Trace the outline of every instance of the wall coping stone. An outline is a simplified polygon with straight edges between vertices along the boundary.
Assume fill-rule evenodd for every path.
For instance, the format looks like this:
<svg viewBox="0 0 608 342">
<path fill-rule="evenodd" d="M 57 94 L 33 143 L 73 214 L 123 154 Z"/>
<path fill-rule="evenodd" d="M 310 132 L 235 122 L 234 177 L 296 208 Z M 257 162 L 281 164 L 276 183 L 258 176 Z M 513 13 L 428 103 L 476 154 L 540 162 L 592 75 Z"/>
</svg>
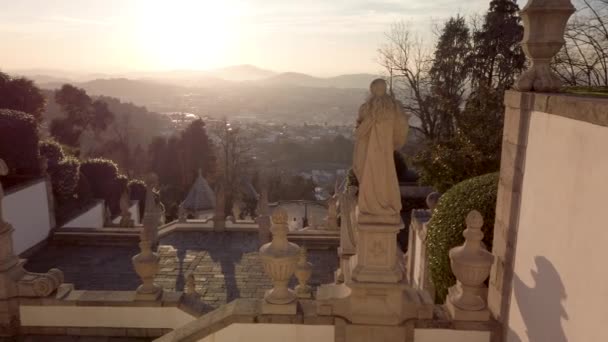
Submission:
<svg viewBox="0 0 608 342">
<path fill-rule="evenodd" d="M 505 97 L 504 102 L 506 106 L 510 108 L 541 112 L 549 114 L 586 122 L 596 125 L 608 127 L 608 98 L 595 96 L 561 93 L 545 93 L 521 92 L 513 90 L 505 91 Z"/>
</svg>

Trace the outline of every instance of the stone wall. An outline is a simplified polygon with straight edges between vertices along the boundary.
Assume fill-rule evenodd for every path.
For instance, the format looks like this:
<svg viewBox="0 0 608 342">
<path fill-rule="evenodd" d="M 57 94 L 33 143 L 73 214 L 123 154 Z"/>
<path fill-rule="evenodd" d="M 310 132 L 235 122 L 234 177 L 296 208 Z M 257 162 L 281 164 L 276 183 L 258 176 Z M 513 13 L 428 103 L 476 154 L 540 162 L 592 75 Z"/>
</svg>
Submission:
<svg viewBox="0 0 608 342">
<path fill-rule="evenodd" d="M 601 321 L 608 303 L 605 287 L 605 274 L 599 261 L 608 257 L 605 247 L 608 242 L 607 219 L 604 197 L 608 190 L 608 156 L 605 151 L 608 144 L 608 99 L 557 94 L 539 94 L 508 91 L 505 98 L 506 107 L 501 169 L 494 236 L 493 253 L 497 256 L 490 278 L 489 305 L 495 317 L 503 323 L 507 341 L 593 341 L 606 339 Z"/>
<path fill-rule="evenodd" d="M 11 223 L 15 230 L 13 236 L 14 252 L 18 255 L 39 244 L 47 239 L 52 228 L 53 214 L 49 208 L 49 203 L 47 197 L 47 187 L 45 179 L 40 179 L 7 193 L 3 201 L 4 215 L 5 220 Z"/>
</svg>

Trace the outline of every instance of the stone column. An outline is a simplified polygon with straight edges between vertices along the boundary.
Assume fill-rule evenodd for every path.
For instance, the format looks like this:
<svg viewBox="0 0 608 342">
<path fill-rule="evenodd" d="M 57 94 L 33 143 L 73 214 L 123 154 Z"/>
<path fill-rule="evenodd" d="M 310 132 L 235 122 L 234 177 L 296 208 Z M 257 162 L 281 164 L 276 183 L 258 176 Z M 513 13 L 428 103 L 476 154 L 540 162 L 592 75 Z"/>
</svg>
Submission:
<svg viewBox="0 0 608 342">
<path fill-rule="evenodd" d="M 268 200 L 268 189 L 267 182 L 264 175 L 262 177 L 262 187 L 258 204 L 258 215 L 256 221 L 258 224 L 258 234 L 259 242 L 260 246 L 265 244 L 270 241 L 270 230 L 271 226 L 270 211 Z"/>
<path fill-rule="evenodd" d="M 57 269 L 52 269 L 46 273 L 35 273 L 27 272 L 24 268 L 18 257 L 14 252 L 12 234 L 14 230 L 11 224 L 4 221 L 2 203 L 4 194 L 1 182 L 0 184 L 0 336 L 13 336 L 17 334 L 20 326 L 19 309 L 19 298 L 26 297 L 45 297 L 50 295 L 56 291 L 63 282 L 63 273 Z M 8 168 L 5 162 L 0 158 L 0 176 L 8 175 Z"/>
<path fill-rule="evenodd" d="M 159 262 L 160 258 L 158 254 L 152 251 L 155 235 L 160 223 L 160 217 L 163 213 L 162 209 L 155 201 L 153 189 L 157 182 L 157 177 L 154 175 L 149 175 L 147 183 L 146 200 L 145 211 L 143 219 L 143 226 L 140 237 L 140 253 L 136 255 L 131 259 L 136 272 L 143 282 L 137 289 L 137 299 L 142 300 L 156 300 L 162 295 L 162 290 L 158 285 L 154 284 L 154 278 L 159 268 Z"/>
</svg>

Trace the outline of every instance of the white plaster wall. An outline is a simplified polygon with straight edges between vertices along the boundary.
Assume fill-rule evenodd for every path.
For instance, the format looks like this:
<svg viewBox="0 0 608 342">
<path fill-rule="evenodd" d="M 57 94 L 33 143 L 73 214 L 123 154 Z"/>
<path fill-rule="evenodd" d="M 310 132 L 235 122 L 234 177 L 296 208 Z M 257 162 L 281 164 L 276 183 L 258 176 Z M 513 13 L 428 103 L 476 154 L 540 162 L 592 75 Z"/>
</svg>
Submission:
<svg viewBox="0 0 608 342">
<path fill-rule="evenodd" d="M 68 228 L 84 228 L 97 229 L 103 227 L 105 211 L 104 202 L 100 201 L 94 206 L 85 212 L 66 223 L 63 227 Z"/>
<path fill-rule="evenodd" d="M 16 254 L 20 254 L 47 238 L 51 229 L 49 209 L 46 184 L 44 181 L 40 181 L 16 192 L 6 195 L 3 201 L 3 211 L 5 220 L 11 224 L 15 230 L 13 236 L 14 250 Z"/>
<path fill-rule="evenodd" d="M 334 342 L 334 326 L 318 325 L 274 324 L 239 324 L 230 325 L 223 329 L 198 341 L 201 342 L 232 342 L 236 341 L 259 342 Z"/>
<path fill-rule="evenodd" d="M 577 341 L 595 342 L 608 341 L 608 273 L 605 268 L 608 257 L 608 211 L 608 128 L 544 113 L 534 112 L 531 119 L 526 157 L 514 267 L 515 271 L 509 316 L 508 342 L 549 341 L 554 342 Z"/>
<path fill-rule="evenodd" d="M 442 329 L 414 329 L 414 342 L 490 342 L 490 331 L 470 331 L 464 330 Z"/>
<path fill-rule="evenodd" d="M 303 228 L 302 225 L 302 219 L 306 211 L 309 219 L 308 221 L 310 227 L 319 227 L 325 225 L 324 219 L 326 218 L 328 213 L 327 208 L 319 204 L 307 203 L 305 208 L 304 203 L 292 202 L 293 203 L 288 202 L 286 203 L 280 203 L 278 207 L 285 209 L 288 214 L 288 221 L 290 230 L 295 230 Z M 292 224 L 295 217 L 298 224 L 296 225 Z"/>
<path fill-rule="evenodd" d="M 38 306 L 20 305 L 21 325 L 26 326 L 53 327 L 96 327 L 119 328 L 168 328 L 175 329 L 196 319 L 194 317 L 175 307 L 133 307 L 87 306 Z"/>
</svg>

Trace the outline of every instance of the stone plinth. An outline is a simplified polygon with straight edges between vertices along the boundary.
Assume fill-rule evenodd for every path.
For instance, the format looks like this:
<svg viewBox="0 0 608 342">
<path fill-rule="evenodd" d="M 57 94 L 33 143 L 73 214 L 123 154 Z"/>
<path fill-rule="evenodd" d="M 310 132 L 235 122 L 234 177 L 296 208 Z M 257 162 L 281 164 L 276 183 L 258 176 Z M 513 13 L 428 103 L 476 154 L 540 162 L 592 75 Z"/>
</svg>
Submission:
<svg viewBox="0 0 608 342">
<path fill-rule="evenodd" d="M 358 234 L 357 253 L 349 259 L 353 280 L 361 282 L 397 283 L 403 278 L 402 252 L 397 248 L 396 239 L 397 232 L 402 228 L 402 224 L 393 225 L 387 224 L 377 225 L 360 223 L 358 227 Z"/>
</svg>

